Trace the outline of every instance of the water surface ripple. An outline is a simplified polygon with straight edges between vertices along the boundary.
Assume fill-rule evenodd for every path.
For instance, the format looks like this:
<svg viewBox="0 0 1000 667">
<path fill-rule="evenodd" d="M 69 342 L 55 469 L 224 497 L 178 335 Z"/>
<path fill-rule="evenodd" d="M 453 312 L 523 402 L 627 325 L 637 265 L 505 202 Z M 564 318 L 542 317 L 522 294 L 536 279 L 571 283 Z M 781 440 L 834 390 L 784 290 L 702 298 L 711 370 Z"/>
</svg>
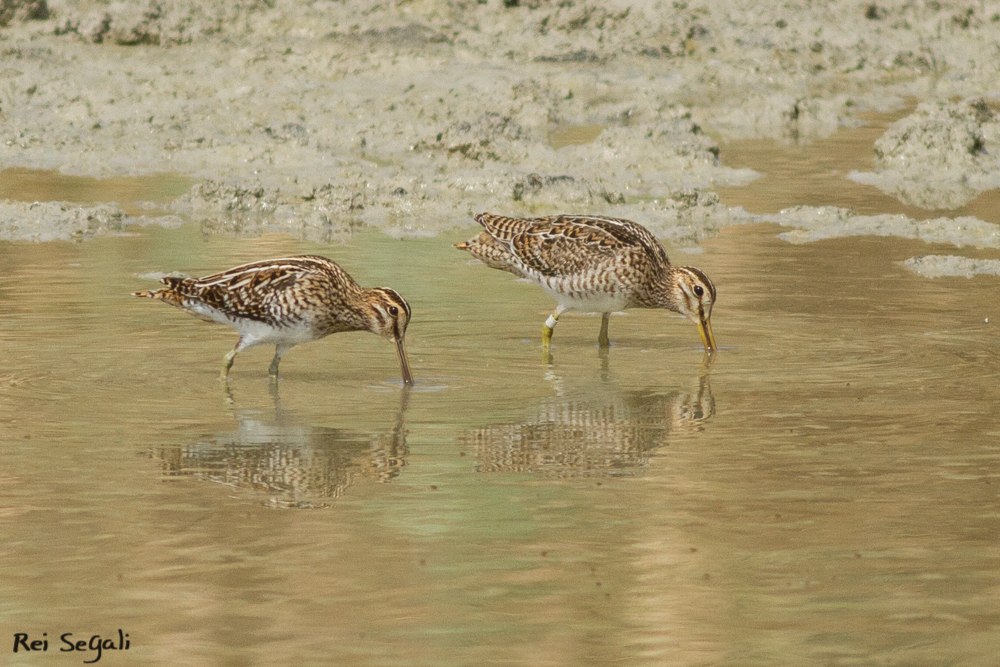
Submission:
<svg viewBox="0 0 1000 667">
<path fill-rule="evenodd" d="M 468 235 L 401 241 L 361 232 L 344 246 L 317 246 L 275 235 L 243 240 L 154 227 L 80 244 L 0 244 L 0 452 L 0 522 L 5 538 L 0 614 L 11 632 L 130 633 L 132 658 L 144 664 L 650 665 L 977 664 L 997 653 L 1000 459 L 996 287 L 988 277 L 929 280 L 912 275 L 899 262 L 928 248 L 917 241 L 863 237 L 792 246 L 776 239 L 774 226 L 731 227 L 706 243 L 697 263 L 715 280 L 720 297 L 712 319 L 722 351 L 708 364 L 692 323 L 663 312 L 633 311 L 612 318 L 610 352 L 596 348 L 599 318 L 569 313 L 560 322 L 551 361 L 542 358 L 539 329 L 552 304 L 539 289 L 469 262 L 449 244 Z M 375 336 L 343 333 L 289 352 L 277 388 L 265 376 L 271 352 L 261 347 L 239 356 L 228 389 L 217 380 L 220 358 L 233 344 L 233 333 L 128 294 L 151 284 L 137 276 L 176 269 L 198 275 L 266 256 L 309 252 L 330 255 L 364 284 L 390 284 L 410 300 L 414 314 L 407 340 L 417 386 L 404 391 L 393 351 Z"/>
</svg>

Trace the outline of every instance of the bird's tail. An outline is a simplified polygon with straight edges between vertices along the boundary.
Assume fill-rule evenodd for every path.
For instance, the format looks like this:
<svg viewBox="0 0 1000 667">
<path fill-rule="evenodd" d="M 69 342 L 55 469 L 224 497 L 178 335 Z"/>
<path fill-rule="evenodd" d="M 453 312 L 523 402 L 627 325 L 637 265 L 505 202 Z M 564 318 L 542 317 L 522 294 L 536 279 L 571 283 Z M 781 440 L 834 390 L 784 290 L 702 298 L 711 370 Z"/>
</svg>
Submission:
<svg viewBox="0 0 1000 667">
<path fill-rule="evenodd" d="M 467 241 L 454 244 L 454 247 L 461 250 L 466 250 L 470 248 L 471 246 L 470 242 Z"/>
<path fill-rule="evenodd" d="M 182 308 L 185 297 L 172 287 L 168 287 L 162 289 L 150 291 L 146 290 L 131 293 L 134 297 L 150 298 L 163 301 L 172 305 Z"/>
</svg>

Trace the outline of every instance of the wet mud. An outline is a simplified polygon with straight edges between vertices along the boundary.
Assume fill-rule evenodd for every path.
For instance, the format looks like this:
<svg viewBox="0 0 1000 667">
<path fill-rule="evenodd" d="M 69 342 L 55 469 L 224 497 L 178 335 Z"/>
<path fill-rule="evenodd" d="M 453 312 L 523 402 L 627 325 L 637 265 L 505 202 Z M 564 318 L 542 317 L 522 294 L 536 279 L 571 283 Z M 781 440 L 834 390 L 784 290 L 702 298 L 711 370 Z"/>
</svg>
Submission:
<svg viewBox="0 0 1000 667">
<path fill-rule="evenodd" d="M 522 1 L 351 3 L 266 0 L 217 4 L 184 0 L 151 2 L 36 1 L 4 3 L 0 33 L 0 168 L 53 169 L 63 174 L 104 178 L 172 173 L 192 180 L 194 186 L 165 210 L 201 225 L 206 231 L 250 236 L 275 231 L 318 242 L 339 242 L 364 225 L 398 238 L 426 236 L 469 225 L 471 214 L 488 209 L 521 215 L 571 210 L 633 218 L 674 244 L 695 245 L 724 226 L 764 220 L 719 202 L 713 189 L 747 184 L 760 175 L 752 169 L 729 167 L 720 158 L 720 143 L 757 138 L 802 145 L 865 123 L 865 114 L 918 105 L 875 143 L 873 169 L 852 171 L 849 178 L 870 185 L 912 207 L 952 210 L 997 185 L 995 100 L 1000 32 L 1000 3 L 831 3 L 669 2 L 617 3 Z M 15 213 L 2 225 L 4 239 L 44 240 L 118 231 L 114 224 L 79 224 L 93 213 L 60 203 L 61 215 L 40 216 L 26 229 Z M 969 222 L 942 223 L 960 244 Z M 856 234 L 856 218 L 840 213 L 843 234 Z M 820 208 L 801 212 L 803 221 L 829 215 Z M 915 216 L 900 227 L 920 226 Z"/>
</svg>

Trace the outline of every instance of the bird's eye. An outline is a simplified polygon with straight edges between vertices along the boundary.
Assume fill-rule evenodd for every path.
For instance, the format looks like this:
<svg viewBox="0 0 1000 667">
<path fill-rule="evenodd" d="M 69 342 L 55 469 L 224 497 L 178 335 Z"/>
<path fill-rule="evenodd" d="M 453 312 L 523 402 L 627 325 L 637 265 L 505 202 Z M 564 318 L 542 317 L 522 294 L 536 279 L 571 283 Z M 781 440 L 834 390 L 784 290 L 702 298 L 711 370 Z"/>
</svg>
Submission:
<svg viewBox="0 0 1000 667">
<path fill-rule="evenodd" d="M 695 285 L 693 288 L 693 291 L 697 297 L 701 297 L 704 295 L 704 291 L 703 287 L 699 285 Z"/>
<path fill-rule="evenodd" d="M 389 313 L 393 316 L 398 316 L 399 312 L 398 308 L 395 306 L 390 306 L 388 310 L 389 310 Z"/>
</svg>

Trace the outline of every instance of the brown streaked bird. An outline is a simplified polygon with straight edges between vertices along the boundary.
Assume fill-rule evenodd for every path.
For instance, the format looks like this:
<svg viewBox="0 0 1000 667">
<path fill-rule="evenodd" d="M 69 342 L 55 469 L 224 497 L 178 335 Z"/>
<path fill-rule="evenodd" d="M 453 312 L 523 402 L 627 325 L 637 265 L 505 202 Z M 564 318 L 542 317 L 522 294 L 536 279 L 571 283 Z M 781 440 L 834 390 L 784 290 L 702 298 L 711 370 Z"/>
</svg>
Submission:
<svg viewBox="0 0 1000 667">
<path fill-rule="evenodd" d="M 682 314 L 696 323 L 707 353 L 714 353 L 717 348 L 709 321 L 717 292 L 712 282 L 699 268 L 672 266 L 660 242 L 644 227 L 632 221 L 599 216 L 569 215 L 519 219 L 483 213 L 474 218 L 485 229 L 469 241 L 455 245 L 490 266 L 533 281 L 558 301 L 558 306 L 543 326 L 543 345 L 549 347 L 554 328 L 561 314 L 567 310 L 603 313 L 598 343 L 603 347 L 609 346 L 608 329 L 610 313 L 629 308 L 664 308 Z"/>
<path fill-rule="evenodd" d="M 413 385 L 404 345 L 404 338 L 411 312 L 408 304 L 397 292 L 389 288 L 362 288 L 336 262 L 320 256 L 297 256 L 257 261 L 198 279 L 165 277 L 160 280 L 168 287 L 159 290 L 134 292 L 134 296 L 159 299 L 203 319 L 229 325 L 241 335 L 237 344 L 224 358 L 222 378 L 227 379 L 235 357 L 240 352 L 256 345 L 275 344 L 276 350 L 268 373 L 276 378 L 281 357 L 293 346 L 317 340 L 334 333 L 352 331 L 368 331 L 394 342 L 398 354 L 404 384 Z"/>
</svg>

